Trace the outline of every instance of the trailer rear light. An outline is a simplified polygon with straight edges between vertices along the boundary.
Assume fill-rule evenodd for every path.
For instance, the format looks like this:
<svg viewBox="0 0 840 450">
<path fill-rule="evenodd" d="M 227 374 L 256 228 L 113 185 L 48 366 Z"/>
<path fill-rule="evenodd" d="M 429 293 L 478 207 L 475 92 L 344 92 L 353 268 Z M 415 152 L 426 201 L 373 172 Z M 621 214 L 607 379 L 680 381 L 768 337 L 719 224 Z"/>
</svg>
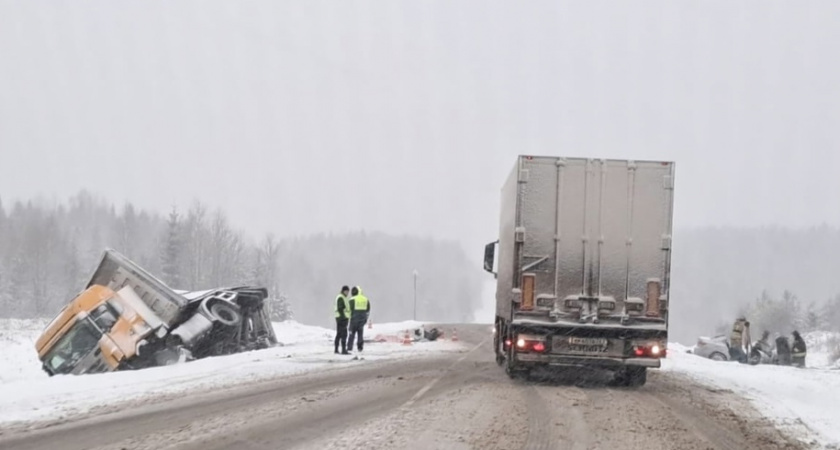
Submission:
<svg viewBox="0 0 840 450">
<path fill-rule="evenodd" d="M 661 352 L 661 349 L 659 345 L 654 344 L 654 345 L 650 347 L 650 352 L 651 356 L 659 356 Z"/>
<path fill-rule="evenodd" d="M 580 304 L 579 300 L 575 299 L 567 299 L 564 301 L 564 305 L 566 309 L 578 309 L 580 308 Z"/>
<path fill-rule="evenodd" d="M 516 343 L 517 351 L 522 352 L 534 352 L 541 353 L 546 351 L 547 347 L 544 336 L 526 335 L 521 335 L 517 337 Z"/>
<path fill-rule="evenodd" d="M 637 357 L 641 357 L 662 358 L 666 357 L 667 351 L 664 345 L 656 341 L 650 342 L 651 341 L 646 342 L 635 342 L 633 345 L 633 355 Z"/>
<path fill-rule="evenodd" d="M 525 310 L 533 310 L 535 302 L 535 274 L 531 273 L 522 274 L 521 284 L 522 288 L 522 299 L 520 309 Z"/>
</svg>

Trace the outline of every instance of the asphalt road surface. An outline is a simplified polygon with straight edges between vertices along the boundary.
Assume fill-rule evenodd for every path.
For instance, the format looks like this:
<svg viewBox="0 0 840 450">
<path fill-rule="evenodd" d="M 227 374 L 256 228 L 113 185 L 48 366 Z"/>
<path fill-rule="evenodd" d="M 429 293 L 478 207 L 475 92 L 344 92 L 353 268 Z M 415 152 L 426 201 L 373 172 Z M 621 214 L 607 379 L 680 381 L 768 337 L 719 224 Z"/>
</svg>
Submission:
<svg viewBox="0 0 840 450">
<path fill-rule="evenodd" d="M 274 381 L 146 404 L 127 405 L 127 409 L 26 431 L 6 430 L 0 437 L 0 449 L 60 449 L 65 450 L 176 449 L 183 450 L 247 449 L 506 449 L 651 449 L 707 450 L 712 449 L 800 449 L 805 447 L 781 435 L 742 399 L 729 392 L 706 388 L 671 373 L 652 371 L 644 388 L 610 388 L 607 373 L 567 371 L 548 379 L 512 380 L 494 363 L 489 326 L 458 325 L 460 339 L 470 346 L 468 351 L 415 360 L 374 363 L 315 374 L 287 377 Z"/>
</svg>

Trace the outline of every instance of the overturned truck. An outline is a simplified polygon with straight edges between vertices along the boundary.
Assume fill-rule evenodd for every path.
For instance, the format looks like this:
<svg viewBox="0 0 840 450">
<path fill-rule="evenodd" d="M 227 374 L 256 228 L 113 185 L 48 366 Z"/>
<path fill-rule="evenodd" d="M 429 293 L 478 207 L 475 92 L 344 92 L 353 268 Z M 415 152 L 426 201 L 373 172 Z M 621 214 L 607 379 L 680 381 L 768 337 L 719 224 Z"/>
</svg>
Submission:
<svg viewBox="0 0 840 450">
<path fill-rule="evenodd" d="M 267 289 L 255 287 L 220 288 L 198 292 L 175 291 L 118 252 L 107 249 L 84 291 L 77 295 L 46 328 L 36 342 L 36 350 L 48 375 L 97 373 L 164 365 L 182 361 L 270 347 L 277 342 L 267 311 Z"/>
</svg>

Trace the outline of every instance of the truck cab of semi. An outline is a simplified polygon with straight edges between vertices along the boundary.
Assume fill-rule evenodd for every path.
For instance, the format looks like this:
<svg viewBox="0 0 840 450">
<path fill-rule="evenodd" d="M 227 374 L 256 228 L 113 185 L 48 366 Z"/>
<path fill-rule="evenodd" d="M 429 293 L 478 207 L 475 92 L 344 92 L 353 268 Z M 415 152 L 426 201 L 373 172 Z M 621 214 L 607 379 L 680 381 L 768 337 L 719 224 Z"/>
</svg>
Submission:
<svg viewBox="0 0 840 450">
<path fill-rule="evenodd" d="M 160 328 L 161 323 L 152 312 L 145 317 L 137 310 L 147 310 L 131 288 L 126 287 L 117 292 L 103 286 L 93 285 L 73 299 L 46 328 L 36 342 L 36 349 L 46 372 L 51 375 L 92 373 L 114 371 L 127 361 L 134 359 L 148 336 Z"/>
</svg>

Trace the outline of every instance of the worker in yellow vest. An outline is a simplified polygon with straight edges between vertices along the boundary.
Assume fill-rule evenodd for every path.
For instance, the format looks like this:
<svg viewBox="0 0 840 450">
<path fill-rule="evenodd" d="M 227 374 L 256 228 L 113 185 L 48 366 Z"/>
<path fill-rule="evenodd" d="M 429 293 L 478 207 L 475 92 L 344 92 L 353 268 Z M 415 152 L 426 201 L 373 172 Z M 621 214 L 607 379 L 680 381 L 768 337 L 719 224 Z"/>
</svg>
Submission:
<svg viewBox="0 0 840 450">
<path fill-rule="evenodd" d="M 348 351 L 352 351 L 354 341 L 357 337 L 357 348 L 359 352 L 363 351 L 364 344 L 363 335 L 364 327 L 369 318 L 370 308 L 370 301 L 364 296 L 360 287 L 357 286 L 352 288 L 349 304 L 350 315 L 349 338 L 347 345 Z"/>
<path fill-rule="evenodd" d="M 334 345 L 336 354 L 339 354 L 339 344 L 341 349 L 341 354 L 349 354 L 346 346 L 347 342 L 349 315 L 350 312 L 347 297 L 350 293 L 350 290 L 348 286 L 343 286 L 335 301 L 335 310 L 334 310 L 336 322 L 336 335 Z"/>
</svg>

